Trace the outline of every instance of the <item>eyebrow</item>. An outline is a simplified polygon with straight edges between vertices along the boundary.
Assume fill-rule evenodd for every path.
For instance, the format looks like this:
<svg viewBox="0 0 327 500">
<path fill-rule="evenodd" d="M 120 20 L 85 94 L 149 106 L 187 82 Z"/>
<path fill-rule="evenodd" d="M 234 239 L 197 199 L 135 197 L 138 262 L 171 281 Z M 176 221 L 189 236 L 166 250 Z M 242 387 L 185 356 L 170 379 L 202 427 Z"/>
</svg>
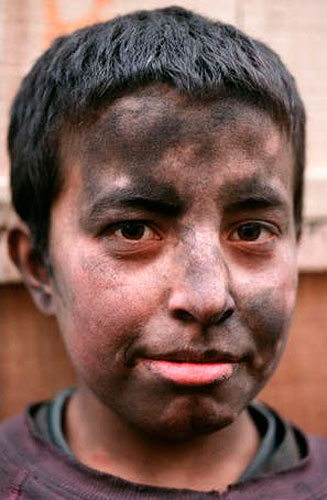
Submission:
<svg viewBox="0 0 327 500">
<path fill-rule="evenodd" d="M 255 177 L 237 181 L 229 181 L 224 184 L 224 190 L 220 197 L 220 201 L 228 212 L 236 212 L 244 210 L 248 210 L 270 208 L 278 208 L 286 210 L 288 206 L 287 200 L 286 199 L 282 192 L 270 184 L 269 181 Z"/>
<path fill-rule="evenodd" d="M 98 198 L 91 202 L 87 217 L 88 220 L 97 220 L 109 210 L 115 209 L 132 208 L 141 209 L 161 215 L 176 217 L 182 213 L 183 205 L 177 192 L 172 185 L 158 184 L 151 179 L 139 185 L 123 188 L 118 188 L 100 195 Z"/>
<path fill-rule="evenodd" d="M 124 188 L 117 187 L 107 192 L 99 194 L 95 199 L 90 202 L 87 212 L 82 216 L 81 221 L 85 227 L 95 224 L 110 210 L 129 208 L 139 209 L 164 216 L 177 217 L 183 214 L 186 208 L 174 186 L 170 184 L 159 183 L 152 178 L 143 178 L 141 182 Z M 226 212 L 234 213 L 243 211 L 276 207 L 286 211 L 288 204 L 286 199 L 281 192 L 270 184 L 268 180 L 255 177 L 237 180 L 229 180 L 224 183 L 217 197 L 217 202 L 224 207 Z"/>
</svg>

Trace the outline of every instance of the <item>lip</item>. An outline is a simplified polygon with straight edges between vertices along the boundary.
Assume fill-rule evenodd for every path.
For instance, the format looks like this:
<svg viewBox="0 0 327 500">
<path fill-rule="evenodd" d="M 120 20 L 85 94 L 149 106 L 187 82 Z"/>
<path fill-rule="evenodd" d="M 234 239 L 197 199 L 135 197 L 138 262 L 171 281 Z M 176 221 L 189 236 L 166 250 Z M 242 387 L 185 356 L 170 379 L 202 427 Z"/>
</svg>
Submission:
<svg viewBox="0 0 327 500">
<path fill-rule="evenodd" d="M 240 361 L 240 356 L 238 356 L 228 352 L 218 351 L 214 349 L 202 351 L 192 350 L 181 350 L 155 354 L 148 353 L 142 357 L 154 360 L 163 361 L 169 361 L 179 363 L 193 363 L 197 364 L 212 363 L 236 363 Z"/>
<path fill-rule="evenodd" d="M 236 368 L 240 361 L 240 359 L 230 354 L 216 352 L 211 355 L 205 353 L 201 353 L 186 351 L 181 351 L 160 356 L 141 358 L 138 361 L 149 371 L 157 376 L 179 385 L 188 386 L 202 386 L 211 384 L 215 382 L 221 382 L 226 381 L 231 378 Z"/>
<path fill-rule="evenodd" d="M 159 360 L 144 359 L 143 362 L 146 368 L 152 372 L 176 384 L 186 386 L 202 386 L 211 384 L 215 382 L 228 380 L 232 377 L 235 367 L 235 363 L 222 362 L 212 363 L 193 363 Z"/>
</svg>

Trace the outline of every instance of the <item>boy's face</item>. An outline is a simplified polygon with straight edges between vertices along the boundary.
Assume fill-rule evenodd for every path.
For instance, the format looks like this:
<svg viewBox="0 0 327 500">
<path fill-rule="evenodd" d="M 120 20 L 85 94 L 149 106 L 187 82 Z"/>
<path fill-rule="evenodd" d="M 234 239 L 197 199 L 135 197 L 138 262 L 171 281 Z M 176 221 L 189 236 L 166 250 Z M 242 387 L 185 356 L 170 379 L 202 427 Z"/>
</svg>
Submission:
<svg viewBox="0 0 327 500">
<path fill-rule="evenodd" d="M 81 382 L 82 391 L 91 391 L 104 406 L 132 426 L 160 436 L 186 438 L 198 433 L 211 432 L 232 422 L 255 396 L 273 372 L 283 350 L 296 295 L 296 236 L 293 215 L 293 157 L 291 148 L 284 134 L 265 113 L 235 101 L 219 100 L 204 104 L 183 97 L 163 86 L 153 86 L 117 100 L 89 127 L 66 136 L 62 150 L 66 183 L 52 210 L 49 252 L 53 270 L 51 282 L 55 311 L 69 351 Z"/>
</svg>

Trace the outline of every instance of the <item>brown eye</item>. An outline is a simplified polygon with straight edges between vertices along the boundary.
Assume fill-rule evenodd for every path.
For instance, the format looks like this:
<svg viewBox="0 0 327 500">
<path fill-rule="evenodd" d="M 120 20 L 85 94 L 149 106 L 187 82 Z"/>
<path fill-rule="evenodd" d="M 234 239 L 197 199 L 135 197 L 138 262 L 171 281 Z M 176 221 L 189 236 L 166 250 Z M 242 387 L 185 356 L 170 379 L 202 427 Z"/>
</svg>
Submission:
<svg viewBox="0 0 327 500">
<path fill-rule="evenodd" d="M 260 236 L 261 234 L 262 228 L 260 224 L 250 223 L 238 227 L 237 231 L 237 235 L 240 240 L 247 241 L 253 241 L 257 240 Z"/>
<path fill-rule="evenodd" d="M 119 231 L 122 237 L 127 239 L 138 240 L 142 238 L 145 234 L 147 228 L 144 223 L 136 222 L 126 222 L 120 229 Z"/>
<path fill-rule="evenodd" d="M 109 238 L 114 238 L 122 243 L 133 242 L 137 243 L 138 242 L 149 242 L 152 240 L 161 240 L 161 236 L 156 230 L 152 228 L 150 224 L 146 222 L 137 220 L 133 220 L 129 221 L 128 220 L 113 225 L 105 231 L 105 235 Z"/>
</svg>

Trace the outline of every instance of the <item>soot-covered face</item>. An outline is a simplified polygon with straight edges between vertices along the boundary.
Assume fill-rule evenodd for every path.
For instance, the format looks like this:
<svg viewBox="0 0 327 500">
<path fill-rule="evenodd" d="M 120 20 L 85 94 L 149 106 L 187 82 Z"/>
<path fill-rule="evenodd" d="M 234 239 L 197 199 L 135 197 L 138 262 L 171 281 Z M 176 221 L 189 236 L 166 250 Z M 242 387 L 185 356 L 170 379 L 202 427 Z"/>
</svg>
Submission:
<svg viewBox="0 0 327 500">
<path fill-rule="evenodd" d="M 70 354 L 80 379 L 80 391 L 91 393 L 107 412 L 114 414 L 133 428 L 160 436 L 182 438 L 214 431 L 232 422 L 255 396 L 273 372 L 283 350 L 296 295 L 296 237 L 293 213 L 293 154 L 285 134 L 265 113 L 234 100 L 216 100 L 204 103 L 180 95 L 174 90 L 158 85 L 136 92 L 117 100 L 101 113 L 91 126 L 66 135 L 62 150 L 66 179 L 64 188 L 53 206 L 49 249 L 53 272 L 51 286 L 56 314 Z"/>
</svg>

